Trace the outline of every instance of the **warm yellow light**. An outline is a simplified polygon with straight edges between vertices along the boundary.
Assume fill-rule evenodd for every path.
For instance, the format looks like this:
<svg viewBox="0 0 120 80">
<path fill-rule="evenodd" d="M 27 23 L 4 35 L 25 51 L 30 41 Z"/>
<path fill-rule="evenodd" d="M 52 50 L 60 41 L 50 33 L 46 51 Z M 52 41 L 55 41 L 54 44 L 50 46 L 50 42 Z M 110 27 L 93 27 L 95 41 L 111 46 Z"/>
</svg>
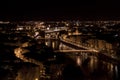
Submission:
<svg viewBox="0 0 120 80">
<path fill-rule="evenodd" d="M 35 80 L 38 80 L 38 78 L 35 78 Z"/>
</svg>

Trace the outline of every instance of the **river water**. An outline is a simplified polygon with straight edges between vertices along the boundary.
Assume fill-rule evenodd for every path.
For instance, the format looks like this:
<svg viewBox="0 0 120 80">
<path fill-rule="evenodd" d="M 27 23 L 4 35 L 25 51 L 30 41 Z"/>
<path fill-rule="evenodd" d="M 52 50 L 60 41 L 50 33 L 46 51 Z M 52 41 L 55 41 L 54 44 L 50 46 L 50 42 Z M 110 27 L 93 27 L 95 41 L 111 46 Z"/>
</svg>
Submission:
<svg viewBox="0 0 120 80">
<path fill-rule="evenodd" d="M 88 53 L 62 53 L 68 55 L 75 63 L 76 64 L 71 64 L 73 63 L 69 61 L 70 64 L 66 63 L 56 64 L 51 64 L 47 65 L 40 63 L 44 66 L 42 68 L 41 65 L 32 65 L 37 62 L 28 63 L 24 62 L 23 62 L 19 64 L 16 65 L 18 66 L 14 66 L 11 64 L 4 63 L 7 64 L 4 66 L 3 64 L 4 69 L 6 66 L 6 71 L 0 70 L 0 80 L 120 80 L 120 76 L 119 78 L 120 72 L 120 65 L 118 65 L 108 62 L 99 59 L 94 55 L 92 55 Z M 62 43 L 60 43 L 59 48 L 60 49 L 74 49 L 70 47 L 65 45 Z M 103 48 L 99 45 L 98 43 L 99 48 Z M 92 47 L 97 47 L 93 45 Z M 111 46 L 108 47 L 111 49 Z M 24 61 L 24 57 L 23 56 L 23 61 Z M 106 48 L 105 45 L 104 48 Z M 71 39 L 73 39 L 72 37 Z M 3 75 L 4 74 L 6 75 Z"/>
</svg>

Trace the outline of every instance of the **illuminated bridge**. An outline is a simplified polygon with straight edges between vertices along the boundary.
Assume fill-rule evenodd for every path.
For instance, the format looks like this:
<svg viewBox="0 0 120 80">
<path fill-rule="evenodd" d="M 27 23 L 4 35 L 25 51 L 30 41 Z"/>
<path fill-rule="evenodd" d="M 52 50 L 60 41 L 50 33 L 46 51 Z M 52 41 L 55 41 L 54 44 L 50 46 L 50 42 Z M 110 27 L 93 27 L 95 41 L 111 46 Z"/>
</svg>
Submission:
<svg viewBox="0 0 120 80">
<path fill-rule="evenodd" d="M 70 53 L 79 52 L 77 53 L 82 52 L 87 52 L 98 53 L 98 51 L 92 50 L 57 50 L 53 52 L 60 52 L 67 53 L 65 52 Z"/>
<path fill-rule="evenodd" d="M 58 50 L 54 50 L 54 52 L 69 53 L 86 53 L 84 54 L 88 53 L 92 53 L 99 54 L 101 56 L 105 55 L 104 56 L 104 58 L 117 60 L 118 62 L 118 58 L 115 56 L 111 56 L 111 54 L 107 54 L 107 52 L 103 53 L 104 52 L 100 52 L 102 51 L 98 49 L 100 48 L 96 49 L 94 48 L 89 45 L 87 45 L 83 43 L 77 42 L 73 40 L 71 40 L 68 38 L 66 37 L 71 35 L 64 35 L 66 34 L 59 35 L 60 31 L 64 30 L 66 29 L 55 29 L 51 30 L 47 30 L 45 31 L 45 35 L 47 35 L 47 37 L 41 38 L 39 39 L 47 41 L 49 46 L 52 47 L 53 46 L 52 41 L 53 39 L 53 41 L 57 39 L 59 39 L 59 41 L 67 46 L 68 46 L 73 49 L 69 50 L 62 50 L 58 48 L 56 49 Z M 60 45 L 56 42 L 54 42 L 54 47 L 56 43 L 56 46 L 59 47 L 58 45 Z M 83 36 L 85 35 L 79 34 L 78 33 L 78 31 L 76 31 L 76 36 L 77 34 L 79 35 Z M 51 37 L 54 36 L 56 37 Z"/>
</svg>

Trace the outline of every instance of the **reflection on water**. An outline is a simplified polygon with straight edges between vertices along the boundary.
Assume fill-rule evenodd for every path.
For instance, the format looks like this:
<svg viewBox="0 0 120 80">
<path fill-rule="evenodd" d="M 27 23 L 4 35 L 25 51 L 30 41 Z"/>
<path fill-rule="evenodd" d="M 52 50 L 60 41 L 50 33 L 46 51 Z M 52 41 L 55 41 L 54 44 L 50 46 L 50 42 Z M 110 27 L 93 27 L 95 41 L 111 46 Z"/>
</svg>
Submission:
<svg viewBox="0 0 120 80">
<path fill-rule="evenodd" d="M 18 70 L 17 75 L 15 79 L 16 80 L 81 80 L 79 79 L 86 80 L 118 80 L 119 78 L 119 69 L 120 67 L 117 65 L 107 62 L 103 61 L 99 59 L 95 56 L 88 53 L 74 53 L 67 55 L 70 57 L 75 61 L 76 61 L 76 65 L 72 64 L 73 63 L 69 64 L 68 63 L 60 64 L 44 64 L 36 62 L 36 60 L 30 59 L 25 57 L 20 53 L 16 53 L 18 57 L 22 56 L 23 62 L 25 59 L 25 63 L 27 58 L 27 63 L 28 62 L 31 62 L 36 64 L 36 65 L 38 64 L 39 66 L 23 66 L 19 69 Z M 66 47 L 66 49 L 70 49 L 70 48 L 65 46 L 62 44 L 63 47 Z M 19 51 L 15 51 L 18 52 L 19 52 Z M 19 50 L 19 48 L 17 49 Z M 42 65 L 39 65 L 40 64 Z"/>
<path fill-rule="evenodd" d="M 75 54 L 73 55 L 74 54 L 69 54 L 68 56 L 72 55 L 73 61 L 74 60 L 76 61 L 76 65 L 72 64 L 73 63 L 69 64 L 66 63 L 60 64 L 55 63 L 57 64 L 50 63 L 52 64 L 44 64 L 35 66 L 35 65 L 33 66 L 32 64 L 26 65 L 23 64 L 20 68 L 10 67 L 12 68 L 5 66 L 7 67 L 3 66 L 3 68 L 8 69 L 9 69 L 9 70 L 5 76 L 0 77 L 0 80 L 119 80 L 120 78 L 119 76 L 120 72 L 120 65 L 117 65 L 100 60 L 96 57 L 92 55 L 90 55 L 83 53 L 79 55 L 77 53 Z M 3 75 L 5 72 L 4 73 L 0 70 L 0 71 Z M 33 60 L 32 63 L 34 63 Z M 30 60 L 29 58 L 28 60 Z"/>
<path fill-rule="evenodd" d="M 77 65 L 79 65 L 79 67 L 82 63 L 82 62 L 80 58 L 80 56 L 77 56 L 76 60 L 77 58 Z"/>
<path fill-rule="evenodd" d="M 34 66 L 28 65 L 30 66 L 26 66 L 20 67 L 22 68 L 18 70 L 17 75 L 15 79 L 16 80 L 57 80 L 59 79 L 63 80 L 61 78 L 63 77 L 61 76 L 62 74 L 61 70 L 62 72 L 62 67 L 61 66 L 63 65 L 48 65 L 50 66 L 44 65 L 45 66 L 44 69 L 41 69 L 40 66 Z"/>
<path fill-rule="evenodd" d="M 14 80 L 39 80 L 40 79 L 39 75 L 40 77 L 40 68 L 38 67 L 29 66 L 25 66 L 23 67 L 19 70 L 18 70 L 16 79 Z"/>
<path fill-rule="evenodd" d="M 97 59 L 98 58 L 94 56 L 90 56 L 83 60 L 81 59 L 84 59 L 80 56 L 74 56 L 76 57 L 76 61 L 77 65 L 76 66 L 71 64 L 56 64 L 44 65 L 44 68 L 42 68 L 39 66 L 33 66 L 31 65 L 23 66 L 19 69 L 18 69 L 16 78 L 14 79 L 17 80 L 81 80 L 79 79 L 86 80 L 118 80 L 119 77 L 117 76 L 119 75 L 118 72 L 118 66 L 116 65 L 111 64 L 113 63 L 108 63 L 101 60 Z"/>
</svg>

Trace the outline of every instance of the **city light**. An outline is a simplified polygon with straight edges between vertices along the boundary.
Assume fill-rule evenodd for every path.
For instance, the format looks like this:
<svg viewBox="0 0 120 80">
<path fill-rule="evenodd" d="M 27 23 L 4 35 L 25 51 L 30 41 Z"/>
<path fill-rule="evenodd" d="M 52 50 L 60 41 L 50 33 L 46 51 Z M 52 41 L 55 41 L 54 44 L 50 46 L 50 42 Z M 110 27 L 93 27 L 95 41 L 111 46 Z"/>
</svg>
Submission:
<svg viewBox="0 0 120 80">
<path fill-rule="evenodd" d="M 0 52 L 1 52 L 0 58 L 1 56 L 1 63 L 0 70 L 3 71 L 7 72 L 10 74 L 8 77 L 6 72 L 6 76 L 10 79 L 17 79 L 30 80 L 30 78 L 33 80 L 37 80 L 48 79 L 57 80 L 66 78 L 66 76 L 70 77 L 74 77 L 73 80 L 79 77 L 85 79 L 104 79 L 106 80 L 113 79 L 113 80 L 118 78 L 119 73 L 120 53 L 119 55 L 120 49 L 120 38 L 119 34 L 120 30 L 120 21 L 70 21 L 66 20 L 68 21 L 28 21 L 10 22 L 7 24 L 1 21 L 0 24 L 0 34 L 1 38 L 0 40 L 1 48 Z M 11 74 L 13 75 L 14 73 L 14 76 L 10 76 Z"/>
</svg>

